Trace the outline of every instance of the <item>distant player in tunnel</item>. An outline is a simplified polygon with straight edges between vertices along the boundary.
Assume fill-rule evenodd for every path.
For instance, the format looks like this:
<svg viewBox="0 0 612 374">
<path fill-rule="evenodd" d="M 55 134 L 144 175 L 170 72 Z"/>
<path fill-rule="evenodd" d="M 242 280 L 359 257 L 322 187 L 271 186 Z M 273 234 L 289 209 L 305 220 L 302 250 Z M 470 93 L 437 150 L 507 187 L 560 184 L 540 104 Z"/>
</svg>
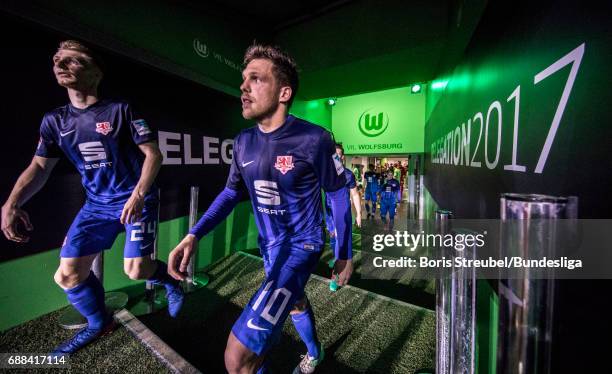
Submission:
<svg viewBox="0 0 612 374">
<path fill-rule="evenodd" d="M 379 186 L 379 174 L 375 172 L 375 168 L 373 164 L 368 165 L 368 170 L 364 174 L 364 180 L 366 185 L 364 198 L 365 202 L 365 206 L 367 214 L 367 219 L 375 215 L 377 202 Z M 371 209 L 369 203 L 370 201 L 372 205 Z"/>
<path fill-rule="evenodd" d="M 259 290 L 255 293 L 234 325 L 228 339 L 225 354 L 226 369 L 231 373 L 266 372 L 265 356 L 280 336 L 284 322 L 290 314 L 297 331 L 307 347 L 307 351 L 294 373 L 313 373 L 324 357 L 323 347 L 317 337 L 313 312 L 306 297 L 304 289 L 311 273 L 320 259 L 325 237 L 321 192 L 322 188 L 330 199 L 337 238 L 335 271 L 339 285 L 347 284 L 352 272 L 351 229 L 351 215 L 343 165 L 336 154 L 332 134 L 322 128 L 288 114 L 288 110 L 297 92 L 298 80 L 296 65 L 292 58 L 277 48 L 255 44 L 246 51 L 242 76 L 243 82 L 240 86 L 243 118 L 257 122 L 256 126 L 244 130 L 235 138 L 232 163 L 225 189 L 216 198 L 200 220 L 170 254 L 169 267 L 171 274 L 178 279 L 184 279 L 189 261 L 197 247 L 198 240 L 208 233 L 228 215 L 243 197 L 250 197 L 259 233 L 259 245 L 266 277 Z"/>
<path fill-rule="evenodd" d="M 124 270 L 131 279 L 146 279 L 166 287 L 170 314 L 175 316 L 183 303 L 183 295 L 179 283 L 168 275 L 166 263 L 151 260 L 157 222 L 158 197 L 154 181 L 161 164 L 162 157 L 157 145 L 156 134 L 142 118 L 134 112 L 127 102 L 115 100 L 99 100 L 98 86 L 103 76 L 101 61 L 90 48 L 77 41 L 62 41 L 52 60 L 55 77 L 59 85 L 67 89 L 70 103 L 45 114 L 40 127 L 40 139 L 32 162 L 20 176 L 2 209 L 2 231 L 8 239 L 23 243 L 30 238 L 17 228 L 20 223 L 30 232 L 33 228 L 27 213 L 21 208 L 46 182 L 59 157 L 64 155 L 79 171 L 87 197 L 85 204 L 74 220 L 66 236 L 60 252 L 60 264 L 54 278 L 56 282 L 65 292 L 69 301 L 87 320 L 89 325 L 53 351 L 54 355 L 71 354 L 112 329 L 114 320 L 105 309 L 103 286 L 90 270 L 93 261 L 98 253 L 111 247 L 117 235 L 125 229 Z"/>
<path fill-rule="evenodd" d="M 357 185 L 355 176 L 346 166 L 344 169 L 344 173 L 346 180 L 346 186 L 349 191 L 351 200 L 355 209 L 355 224 L 357 227 L 361 227 L 361 200 L 357 189 Z M 326 205 L 326 223 L 329 235 L 330 235 L 330 246 L 335 252 L 336 242 L 336 236 L 332 209 L 330 200 L 326 197 L 325 201 Z M 336 154 L 341 160 L 344 165 L 345 159 L 343 145 L 337 142 L 335 148 L 336 150 Z"/>
<path fill-rule="evenodd" d="M 380 213 L 382 221 L 385 225 L 386 230 L 392 229 L 394 224 L 394 219 L 396 211 L 396 206 L 398 202 L 398 194 L 400 186 L 399 181 L 394 178 L 393 171 L 388 171 L 386 180 L 380 189 L 381 205 Z M 387 222 L 387 212 L 389 216 L 389 222 Z"/>
</svg>

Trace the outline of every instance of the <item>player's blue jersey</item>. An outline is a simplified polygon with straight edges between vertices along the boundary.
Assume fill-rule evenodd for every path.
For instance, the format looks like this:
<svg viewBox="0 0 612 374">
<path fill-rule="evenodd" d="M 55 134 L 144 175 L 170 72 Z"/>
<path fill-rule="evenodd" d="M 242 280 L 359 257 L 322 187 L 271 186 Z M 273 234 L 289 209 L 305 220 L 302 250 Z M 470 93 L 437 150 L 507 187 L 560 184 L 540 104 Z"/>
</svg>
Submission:
<svg viewBox="0 0 612 374">
<path fill-rule="evenodd" d="M 364 177 L 366 185 L 366 189 L 369 191 L 375 192 L 379 190 L 379 174 L 373 171 L 367 171 L 364 173 Z"/>
<path fill-rule="evenodd" d="M 47 158 L 57 158 L 64 154 L 74 165 L 80 174 L 89 202 L 100 206 L 114 207 L 123 205 L 130 196 L 140 177 L 144 156 L 137 145 L 156 140 L 156 134 L 141 117 L 134 114 L 129 104 L 123 101 L 101 100 L 83 110 L 68 104 L 45 114 L 40 129 L 40 139 L 35 155 Z M 154 187 L 145 199 L 152 200 L 157 198 Z"/>
<path fill-rule="evenodd" d="M 395 203 L 397 196 L 397 192 L 399 191 L 400 187 L 400 182 L 393 178 L 391 178 L 384 183 L 381 188 L 381 200 L 390 201 L 394 201 Z"/>
<path fill-rule="evenodd" d="M 331 134 L 323 128 L 289 115 L 284 125 L 270 133 L 264 133 L 256 126 L 242 131 L 234 140 L 233 160 L 226 187 L 235 190 L 242 190 L 246 187 L 251 200 L 259 233 L 259 246 L 263 250 L 286 243 L 302 245 L 308 249 L 312 249 L 309 245 L 324 243 L 323 216 L 320 190 L 335 191 L 343 188 L 346 182 L 341 161 L 335 153 L 335 144 Z"/>
<path fill-rule="evenodd" d="M 356 179 L 354 173 L 347 168 L 344 168 L 344 175 L 346 179 L 346 185 L 345 183 L 346 188 L 350 191 L 351 189 L 356 188 L 357 184 Z M 325 199 L 326 219 L 327 220 L 331 219 L 332 215 L 331 214 L 331 204 L 330 200 L 326 197 Z M 350 205 L 350 194 L 348 195 L 349 201 L 349 207 Z"/>
</svg>

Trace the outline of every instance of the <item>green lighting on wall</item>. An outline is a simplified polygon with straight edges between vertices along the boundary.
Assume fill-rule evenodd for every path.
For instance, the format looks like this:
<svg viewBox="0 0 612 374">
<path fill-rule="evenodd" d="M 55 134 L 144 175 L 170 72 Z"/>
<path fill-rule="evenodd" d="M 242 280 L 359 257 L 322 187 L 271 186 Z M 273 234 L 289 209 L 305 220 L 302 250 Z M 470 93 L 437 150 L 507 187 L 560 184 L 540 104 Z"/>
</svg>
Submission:
<svg viewBox="0 0 612 374">
<path fill-rule="evenodd" d="M 323 104 L 316 100 L 311 100 L 313 101 L 308 101 L 306 104 L 306 108 L 309 109 L 315 109 L 319 108 L 319 106 Z"/>
<path fill-rule="evenodd" d="M 448 81 L 444 80 L 446 81 L 436 81 L 432 82 L 431 87 L 431 88 L 435 90 L 442 89 L 446 88 Z"/>
</svg>

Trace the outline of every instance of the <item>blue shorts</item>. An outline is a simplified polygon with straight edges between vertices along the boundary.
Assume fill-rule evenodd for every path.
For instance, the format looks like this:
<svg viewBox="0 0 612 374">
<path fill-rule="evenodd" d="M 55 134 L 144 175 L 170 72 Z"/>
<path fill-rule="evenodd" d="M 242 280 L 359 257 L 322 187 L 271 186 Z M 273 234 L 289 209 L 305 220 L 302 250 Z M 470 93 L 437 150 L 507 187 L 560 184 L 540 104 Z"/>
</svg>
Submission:
<svg viewBox="0 0 612 374">
<path fill-rule="evenodd" d="M 322 245 L 316 244 L 308 244 L 296 245 L 286 244 L 288 245 L 268 250 L 262 253 L 266 277 L 260 288 L 253 296 L 234 325 L 232 331 L 239 341 L 257 355 L 261 355 L 268 351 L 280 336 L 285 321 L 296 302 L 302 300 L 305 294 L 304 289 L 312 271 L 313 271 L 321 256 Z"/>
<path fill-rule="evenodd" d="M 375 202 L 377 201 L 377 191 L 372 188 L 368 189 L 369 188 L 366 188 L 365 195 L 364 199 L 367 201 L 368 200 Z"/>
<path fill-rule="evenodd" d="M 381 217 L 385 217 L 388 211 L 390 219 L 394 219 L 395 214 L 396 210 L 396 204 L 395 200 L 388 200 L 382 199 L 380 205 L 380 211 Z"/>
<path fill-rule="evenodd" d="M 111 247 L 119 233 L 126 229 L 126 239 L 124 249 L 124 258 L 141 257 L 152 254 L 158 220 L 158 206 L 156 201 L 155 203 L 146 203 L 140 221 L 135 223 L 122 225 L 120 219 L 123 207 L 110 209 L 87 203 L 80 210 L 69 229 L 61 249 L 60 256 L 66 258 L 81 257 L 97 253 Z"/>
</svg>

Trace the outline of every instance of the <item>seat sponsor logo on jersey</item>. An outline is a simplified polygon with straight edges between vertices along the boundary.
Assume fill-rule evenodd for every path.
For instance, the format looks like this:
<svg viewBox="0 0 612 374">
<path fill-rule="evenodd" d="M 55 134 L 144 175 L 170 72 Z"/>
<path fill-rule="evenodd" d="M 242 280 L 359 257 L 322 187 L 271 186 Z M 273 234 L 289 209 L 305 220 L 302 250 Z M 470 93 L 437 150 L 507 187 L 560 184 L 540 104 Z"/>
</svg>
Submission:
<svg viewBox="0 0 612 374">
<path fill-rule="evenodd" d="M 257 197 L 257 201 L 262 204 L 267 205 L 272 205 L 276 206 L 281 204 L 281 200 L 280 195 L 278 191 L 277 183 L 272 181 L 260 180 L 255 180 L 254 185 Z"/>
<path fill-rule="evenodd" d="M 139 135 L 142 136 L 149 134 L 151 134 L 151 131 L 148 125 L 144 119 L 139 119 L 132 121 L 132 124 Z"/>
<path fill-rule="evenodd" d="M 281 205 L 281 198 L 278 189 L 277 182 L 262 180 L 254 180 L 254 186 L 257 198 L 257 202 L 264 205 L 275 206 Z M 278 215 L 282 216 L 286 213 L 286 209 L 272 209 L 265 207 L 257 206 L 257 210 L 262 213 L 270 215 Z"/>
<path fill-rule="evenodd" d="M 282 156 L 277 156 L 277 160 L 274 166 L 277 170 L 278 170 L 284 175 L 289 171 L 293 169 L 294 165 L 292 160 L 292 156 L 286 155 Z"/>
<path fill-rule="evenodd" d="M 96 169 L 107 167 L 112 167 L 112 161 L 104 161 L 107 159 L 107 155 L 105 149 L 100 141 L 96 141 L 92 142 L 79 143 L 79 149 L 85 161 L 94 163 L 84 164 L 84 168 L 87 170 Z M 101 161 L 99 162 L 95 162 L 92 161 Z"/>
<path fill-rule="evenodd" d="M 104 147 L 100 141 L 95 141 L 91 142 L 79 143 L 79 149 L 85 161 L 89 162 L 94 161 L 102 160 L 106 159 L 106 153 Z"/>
<path fill-rule="evenodd" d="M 96 132 L 100 133 L 104 135 L 108 135 L 113 129 L 113 128 L 110 122 L 99 122 L 101 123 L 96 123 Z"/>
</svg>

